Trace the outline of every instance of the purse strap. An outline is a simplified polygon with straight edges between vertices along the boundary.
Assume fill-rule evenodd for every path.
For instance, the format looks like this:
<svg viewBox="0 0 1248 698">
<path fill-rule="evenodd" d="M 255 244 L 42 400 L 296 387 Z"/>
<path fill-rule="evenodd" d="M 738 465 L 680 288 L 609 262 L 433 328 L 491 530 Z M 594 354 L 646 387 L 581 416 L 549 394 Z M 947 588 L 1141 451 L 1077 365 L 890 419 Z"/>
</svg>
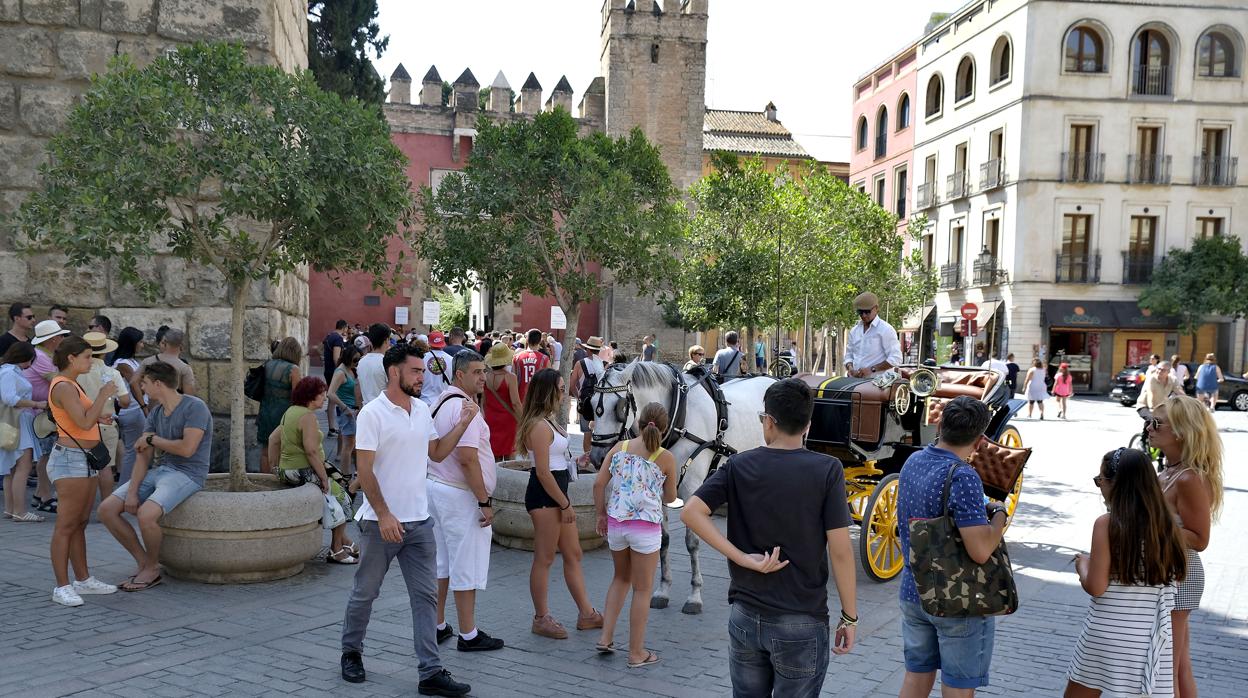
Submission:
<svg viewBox="0 0 1248 698">
<path fill-rule="evenodd" d="M 947 472 L 943 488 L 941 503 L 941 517 L 949 515 L 948 501 L 951 490 L 951 485 L 954 473 L 959 466 L 965 464 L 960 462 L 951 465 Z"/>
</svg>

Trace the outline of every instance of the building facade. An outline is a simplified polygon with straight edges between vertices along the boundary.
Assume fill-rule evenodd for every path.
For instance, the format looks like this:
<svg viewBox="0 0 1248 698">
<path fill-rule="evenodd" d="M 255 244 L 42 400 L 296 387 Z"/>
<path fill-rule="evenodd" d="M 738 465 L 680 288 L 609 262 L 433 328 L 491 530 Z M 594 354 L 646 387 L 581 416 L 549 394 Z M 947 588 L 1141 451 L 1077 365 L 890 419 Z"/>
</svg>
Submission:
<svg viewBox="0 0 1248 698">
<path fill-rule="evenodd" d="M 940 292 L 926 322 L 934 329 L 936 358 L 947 360 L 952 344 L 963 342 L 986 353 L 1013 353 L 1022 362 L 1038 356 L 1048 363 L 1070 362 L 1080 390 L 1102 392 L 1117 370 L 1151 353 L 1193 355 L 1216 351 L 1224 368 L 1243 369 L 1243 323 L 1213 317 L 1194 338 L 1179 336 L 1177 320 L 1142 311 L 1136 301 L 1156 265 L 1171 248 L 1186 248 L 1199 236 L 1231 234 L 1248 201 L 1236 172 L 1248 118 L 1248 90 L 1243 77 L 1243 30 L 1248 29 L 1248 5 L 1212 0 L 1197 6 L 1157 0 L 1128 4 L 986 0 L 967 5 L 924 34 L 918 49 L 914 211 L 930 217 L 924 243 L 939 274 Z M 957 318 L 966 302 L 978 307 L 975 331 Z"/>
</svg>

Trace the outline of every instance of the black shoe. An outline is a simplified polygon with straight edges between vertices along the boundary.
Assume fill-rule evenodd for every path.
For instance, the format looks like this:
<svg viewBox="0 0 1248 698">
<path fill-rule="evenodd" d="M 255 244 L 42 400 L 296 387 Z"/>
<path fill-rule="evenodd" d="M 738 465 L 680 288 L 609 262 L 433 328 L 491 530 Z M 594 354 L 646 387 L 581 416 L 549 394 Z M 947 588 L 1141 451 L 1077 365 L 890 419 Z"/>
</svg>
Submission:
<svg viewBox="0 0 1248 698">
<path fill-rule="evenodd" d="M 341 658 L 341 671 L 342 677 L 345 681 L 353 683 L 364 683 L 366 676 L 361 655 L 359 651 L 343 651 Z"/>
<path fill-rule="evenodd" d="M 443 670 L 430 678 L 419 681 L 418 692 L 421 695 L 448 696 L 462 696 L 468 694 L 472 688 L 468 684 L 456 682 L 448 670 Z"/>
<path fill-rule="evenodd" d="M 436 641 L 439 645 L 455 634 L 454 628 L 451 624 L 447 623 L 445 629 L 438 629 L 436 632 Z"/>
<path fill-rule="evenodd" d="M 486 651 L 498 650 L 504 648 L 504 641 L 490 636 L 478 628 L 476 637 L 471 640 L 465 640 L 461 635 L 457 641 L 457 650 L 463 652 Z"/>
</svg>

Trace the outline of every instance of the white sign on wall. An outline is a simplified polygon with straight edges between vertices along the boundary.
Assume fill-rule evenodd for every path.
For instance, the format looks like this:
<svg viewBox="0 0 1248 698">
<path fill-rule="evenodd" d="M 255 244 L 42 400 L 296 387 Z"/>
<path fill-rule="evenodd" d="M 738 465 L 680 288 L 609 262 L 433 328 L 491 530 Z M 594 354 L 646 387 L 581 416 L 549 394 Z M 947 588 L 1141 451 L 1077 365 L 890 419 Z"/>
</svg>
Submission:
<svg viewBox="0 0 1248 698">
<path fill-rule="evenodd" d="M 394 312 L 394 324 L 398 326 L 406 326 L 409 321 L 409 308 L 405 306 L 401 306 L 399 307 L 395 307 Z"/>
<path fill-rule="evenodd" d="M 550 326 L 552 330 L 559 329 L 566 329 L 567 325 L 565 314 L 559 306 L 552 306 L 551 309 Z"/>
<path fill-rule="evenodd" d="M 428 325 L 435 325 L 439 324 L 440 318 L 440 303 L 437 301 L 425 300 L 422 306 L 422 323 Z"/>
</svg>

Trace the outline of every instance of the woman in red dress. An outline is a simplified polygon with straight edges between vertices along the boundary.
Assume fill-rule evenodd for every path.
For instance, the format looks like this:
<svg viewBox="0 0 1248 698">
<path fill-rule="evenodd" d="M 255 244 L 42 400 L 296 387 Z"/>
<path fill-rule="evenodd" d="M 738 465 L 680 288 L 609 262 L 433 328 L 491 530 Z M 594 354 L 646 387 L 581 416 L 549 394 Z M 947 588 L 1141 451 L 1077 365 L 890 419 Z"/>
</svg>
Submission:
<svg viewBox="0 0 1248 698">
<path fill-rule="evenodd" d="M 496 461 L 508 460 L 514 453 L 517 425 L 516 417 L 519 413 L 521 405 L 516 377 L 510 370 L 514 353 L 504 342 L 491 345 L 484 361 L 490 370 L 486 377 L 486 383 L 483 395 L 483 407 L 484 417 L 490 429 L 491 448 Z"/>
</svg>

